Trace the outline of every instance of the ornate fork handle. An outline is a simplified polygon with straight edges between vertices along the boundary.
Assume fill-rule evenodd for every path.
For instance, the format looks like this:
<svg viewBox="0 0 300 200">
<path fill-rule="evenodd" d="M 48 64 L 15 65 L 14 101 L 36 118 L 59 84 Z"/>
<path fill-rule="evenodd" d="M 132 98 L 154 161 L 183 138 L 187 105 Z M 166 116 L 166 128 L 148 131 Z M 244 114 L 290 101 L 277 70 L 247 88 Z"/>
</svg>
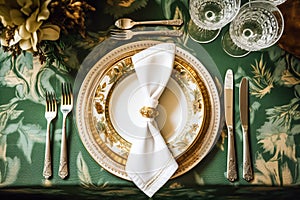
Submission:
<svg viewBox="0 0 300 200">
<path fill-rule="evenodd" d="M 181 19 L 174 19 L 172 20 L 165 20 L 149 21 L 143 21 L 135 22 L 136 25 L 150 25 L 152 24 L 155 25 L 153 24 L 158 25 L 171 25 L 178 26 L 182 24 L 183 22 L 183 20 Z"/>
<path fill-rule="evenodd" d="M 50 128 L 51 120 L 47 120 L 47 126 L 46 139 L 45 156 L 44 163 L 43 176 L 47 179 L 51 177 L 52 176 L 52 172 L 51 165 L 52 164 L 51 160 L 51 156 L 50 141 Z"/>
<path fill-rule="evenodd" d="M 63 113 L 62 133 L 61 146 L 60 158 L 59 169 L 59 175 L 63 180 L 67 175 L 68 177 L 68 166 L 67 149 L 66 126 L 66 120 L 67 114 Z"/>
<path fill-rule="evenodd" d="M 139 31 L 131 32 L 135 35 L 156 35 L 171 36 L 180 36 L 182 35 L 182 31 L 178 30 L 166 30 L 162 31 Z"/>
</svg>

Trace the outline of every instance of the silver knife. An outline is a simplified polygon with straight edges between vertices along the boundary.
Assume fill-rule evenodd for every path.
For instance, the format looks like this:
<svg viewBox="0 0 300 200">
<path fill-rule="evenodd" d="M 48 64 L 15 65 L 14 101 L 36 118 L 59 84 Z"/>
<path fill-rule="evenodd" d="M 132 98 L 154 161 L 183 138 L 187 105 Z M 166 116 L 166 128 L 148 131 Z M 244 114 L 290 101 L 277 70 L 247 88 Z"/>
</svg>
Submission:
<svg viewBox="0 0 300 200">
<path fill-rule="evenodd" d="M 233 73 L 231 69 L 228 69 L 225 76 L 224 92 L 224 96 L 225 114 L 225 119 L 228 131 L 228 141 L 227 162 L 227 179 L 230 181 L 235 181 L 237 178 L 236 157 L 234 137 L 233 116 L 233 97 L 234 99 L 233 90 Z"/>
<path fill-rule="evenodd" d="M 248 130 L 248 117 L 249 113 L 248 96 L 248 82 L 247 78 L 243 78 L 240 84 L 239 101 L 240 118 L 243 134 L 243 178 L 247 181 L 249 181 L 253 179 L 253 174 L 251 160 L 249 143 Z"/>
</svg>

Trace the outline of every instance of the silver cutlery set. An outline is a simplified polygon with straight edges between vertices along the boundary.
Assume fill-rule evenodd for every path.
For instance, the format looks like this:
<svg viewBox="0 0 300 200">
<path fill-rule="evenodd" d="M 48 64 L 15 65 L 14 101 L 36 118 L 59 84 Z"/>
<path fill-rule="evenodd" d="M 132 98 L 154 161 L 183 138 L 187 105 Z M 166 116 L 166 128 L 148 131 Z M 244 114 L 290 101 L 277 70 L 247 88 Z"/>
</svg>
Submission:
<svg viewBox="0 0 300 200">
<path fill-rule="evenodd" d="M 225 76 L 224 93 L 225 119 L 228 133 L 227 169 L 227 179 L 232 182 L 238 179 L 234 129 L 234 92 L 233 73 L 231 69 L 228 69 Z M 157 30 L 137 31 L 127 30 L 136 25 L 163 25 L 180 26 L 184 21 L 180 19 L 172 20 L 144 21 L 136 22 L 128 18 L 121 18 L 116 21 L 115 26 L 119 29 L 113 29 L 109 32 L 112 38 L 118 40 L 128 40 L 137 35 L 151 35 L 174 36 L 182 36 L 182 31 L 178 30 Z M 248 117 L 249 113 L 248 100 L 248 82 L 247 78 L 243 78 L 240 84 L 239 97 L 239 105 L 240 117 L 243 134 L 243 178 L 247 181 L 253 180 L 253 174 L 249 143 L 248 128 Z M 61 146 L 59 170 L 58 174 L 63 180 L 68 174 L 67 146 L 66 127 L 66 119 L 68 114 L 72 111 L 73 105 L 73 97 L 70 85 L 68 84 L 62 84 L 61 109 L 63 118 Z M 50 124 L 57 114 L 57 104 L 55 94 L 47 92 L 46 95 L 46 108 L 45 117 L 47 121 L 47 130 L 45 150 L 45 157 L 43 175 L 47 179 L 52 176 L 50 142 Z"/>
<path fill-rule="evenodd" d="M 227 163 L 227 179 L 230 181 L 235 181 L 237 178 L 237 165 L 235 145 L 234 128 L 234 121 L 233 117 L 234 109 L 234 85 L 233 81 L 234 77 L 232 70 L 228 69 L 225 76 L 224 93 L 225 119 L 228 132 L 228 140 Z M 247 181 L 253 180 L 253 175 L 251 157 L 249 144 L 248 129 L 248 117 L 249 113 L 248 100 L 248 80 L 244 77 L 241 82 L 239 88 L 239 104 L 240 118 L 242 127 L 243 135 L 243 178 Z"/>
<path fill-rule="evenodd" d="M 68 174 L 68 165 L 67 144 L 66 127 L 66 123 L 67 115 L 72 111 L 73 105 L 73 96 L 70 84 L 64 83 L 62 85 L 61 102 L 60 109 L 63 117 L 62 124 L 62 129 L 61 146 L 60 157 L 59 170 L 58 174 L 63 180 Z M 43 176 L 47 179 L 51 177 L 52 175 L 51 146 L 50 148 L 51 139 L 50 126 L 52 121 L 56 118 L 58 105 L 57 104 L 56 97 L 54 93 L 46 92 L 45 116 L 47 123 L 46 141 L 45 148 L 45 158 L 44 163 Z"/>
<path fill-rule="evenodd" d="M 133 36 L 138 35 L 154 35 L 169 36 L 173 36 L 177 37 L 182 35 L 182 31 L 180 30 L 153 30 L 141 31 L 137 31 L 127 30 L 130 29 L 136 25 L 159 25 L 176 26 L 180 26 L 183 24 L 183 20 L 181 19 L 167 20 L 147 21 L 133 21 L 132 19 L 126 18 L 120 18 L 115 22 L 115 26 L 119 29 L 111 29 L 110 34 L 113 39 L 120 40 L 128 40 L 132 38 Z"/>
</svg>

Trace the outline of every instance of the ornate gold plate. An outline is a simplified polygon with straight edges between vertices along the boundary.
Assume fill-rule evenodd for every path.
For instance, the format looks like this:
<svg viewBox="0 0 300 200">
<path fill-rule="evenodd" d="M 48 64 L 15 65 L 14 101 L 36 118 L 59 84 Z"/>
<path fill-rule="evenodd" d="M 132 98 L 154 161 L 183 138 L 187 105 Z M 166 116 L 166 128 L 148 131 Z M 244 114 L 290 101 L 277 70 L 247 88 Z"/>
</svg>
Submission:
<svg viewBox="0 0 300 200">
<path fill-rule="evenodd" d="M 115 175 L 125 179 L 130 180 L 125 171 L 125 166 L 128 155 L 130 151 L 130 134 L 137 134 L 139 129 L 135 124 L 132 115 L 130 98 L 134 90 L 138 88 L 136 76 L 134 72 L 134 67 L 131 60 L 131 56 L 138 52 L 158 43 L 157 41 L 141 41 L 123 45 L 113 50 L 101 58 L 91 69 L 85 78 L 82 84 L 78 95 L 76 107 L 76 118 L 79 134 L 82 141 L 88 151 L 95 160 L 98 163 L 105 169 Z M 217 89 L 212 78 L 209 73 L 199 60 L 181 48 L 177 47 L 173 71 L 169 82 L 165 90 L 160 99 L 159 113 L 166 113 L 156 118 L 162 134 L 169 148 L 179 165 L 178 169 L 172 177 L 173 178 L 183 174 L 191 169 L 205 157 L 214 145 L 219 135 L 220 118 L 220 103 Z"/>
</svg>

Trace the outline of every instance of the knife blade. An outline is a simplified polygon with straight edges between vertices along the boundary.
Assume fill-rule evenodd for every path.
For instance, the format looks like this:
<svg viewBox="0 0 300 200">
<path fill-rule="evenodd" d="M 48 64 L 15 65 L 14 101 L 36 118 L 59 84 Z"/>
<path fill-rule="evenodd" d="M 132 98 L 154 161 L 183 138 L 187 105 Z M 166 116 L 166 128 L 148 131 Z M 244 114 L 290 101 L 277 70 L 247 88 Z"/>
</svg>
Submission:
<svg viewBox="0 0 300 200">
<path fill-rule="evenodd" d="M 233 90 L 233 73 L 231 69 L 230 69 L 226 71 L 224 89 L 224 95 L 225 115 L 225 119 L 228 132 L 228 140 L 227 161 L 227 179 L 230 181 L 235 181 L 237 178 L 236 157 L 234 137 L 233 113 L 233 97 L 234 99 Z"/>
<path fill-rule="evenodd" d="M 240 117 L 243 134 L 243 178 L 247 181 L 249 181 L 253 179 L 253 175 L 251 158 L 250 151 L 249 139 L 248 126 L 249 105 L 248 104 L 248 79 L 244 77 L 241 81 L 240 85 L 239 98 L 239 105 Z"/>
</svg>

